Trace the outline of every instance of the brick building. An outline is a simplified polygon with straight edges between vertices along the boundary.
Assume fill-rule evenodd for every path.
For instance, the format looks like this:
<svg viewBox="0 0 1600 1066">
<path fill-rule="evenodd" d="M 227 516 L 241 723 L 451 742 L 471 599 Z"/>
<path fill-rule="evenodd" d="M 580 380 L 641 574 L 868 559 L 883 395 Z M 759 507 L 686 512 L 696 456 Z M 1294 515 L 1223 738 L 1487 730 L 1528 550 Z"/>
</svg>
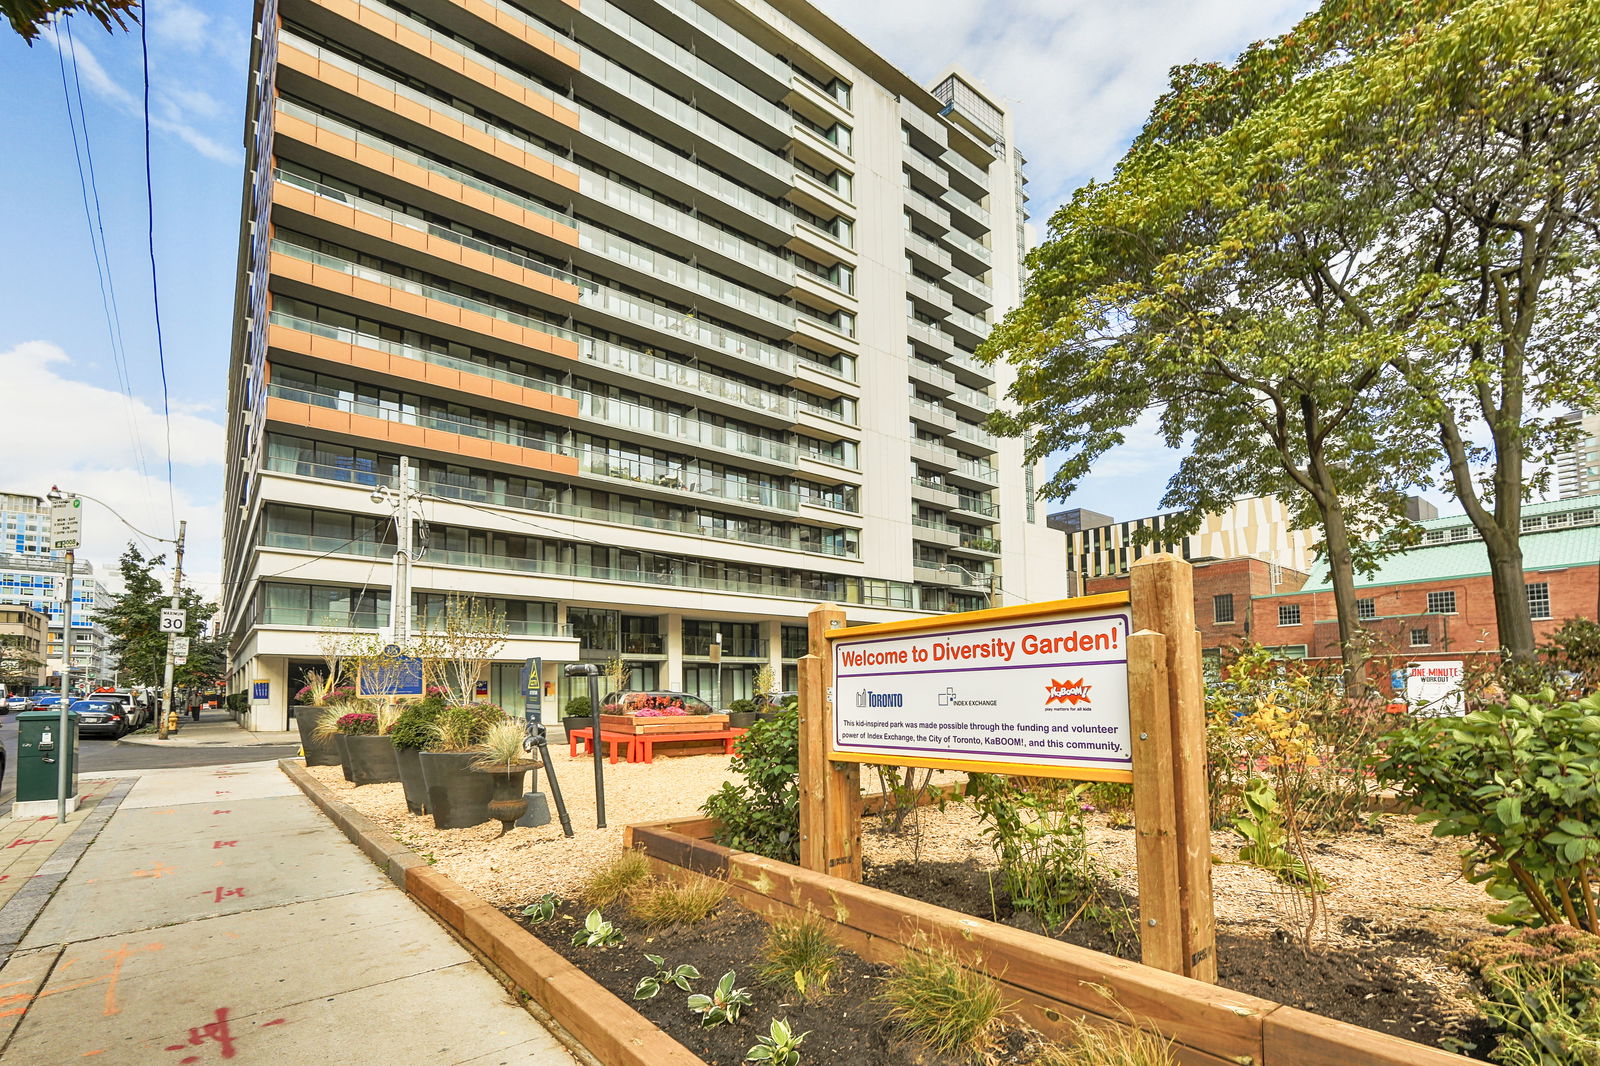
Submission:
<svg viewBox="0 0 1600 1066">
<path fill-rule="evenodd" d="M 1257 604 L 1262 597 L 1299 590 L 1308 579 L 1309 574 L 1253 557 L 1201 560 L 1194 564 L 1194 602 L 1197 624 L 1202 636 L 1202 649 L 1208 653 L 1250 639 L 1266 644 L 1275 644 L 1277 613 L 1263 619 Z M 1084 593 L 1092 594 L 1126 590 L 1131 582 L 1127 573 L 1107 577 L 1087 578 Z"/>
<path fill-rule="evenodd" d="M 1357 575 L 1357 610 L 1364 626 L 1376 639 L 1375 652 L 1413 660 L 1448 659 L 1497 651 L 1500 646 L 1486 549 L 1469 519 L 1461 515 L 1424 522 L 1422 545 L 1386 559 L 1372 575 Z M 1524 510 L 1522 544 L 1527 595 L 1532 608 L 1536 640 L 1542 640 L 1572 617 L 1600 618 L 1600 495 L 1530 505 Z M 1338 657 L 1339 649 L 1337 618 L 1327 570 L 1320 562 L 1300 589 L 1260 595 L 1252 602 L 1255 640 L 1305 657 Z"/>
</svg>

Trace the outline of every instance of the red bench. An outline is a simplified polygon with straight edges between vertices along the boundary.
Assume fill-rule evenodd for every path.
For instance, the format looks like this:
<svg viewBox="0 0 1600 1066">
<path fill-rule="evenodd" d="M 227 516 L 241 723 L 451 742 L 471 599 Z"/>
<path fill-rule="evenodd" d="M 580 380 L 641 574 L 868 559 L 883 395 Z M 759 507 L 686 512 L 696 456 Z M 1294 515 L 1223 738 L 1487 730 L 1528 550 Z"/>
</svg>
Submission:
<svg viewBox="0 0 1600 1066">
<path fill-rule="evenodd" d="M 636 762 L 653 763 L 653 747 L 659 743 L 684 742 L 701 742 L 715 740 L 723 740 L 724 754 L 733 754 L 734 740 L 746 732 L 745 728 L 731 728 L 719 731 L 688 733 L 648 733 L 635 735 L 631 738 L 633 743 L 630 749 L 629 761 Z M 612 734 L 604 734 L 608 737 Z"/>
<path fill-rule="evenodd" d="M 635 742 L 638 738 L 633 734 L 601 730 L 601 742 L 609 747 L 609 762 L 614 765 L 618 760 L 618 747 L 626 745 L 627 762 L 635 762 Z M 584 754 L 590 754 L 594 751 L 593 728 L 568 729 L 569 753 L 570 757 L 577 757 L 577 743 L 581 738 L 585 743 Z"/>
</svg>

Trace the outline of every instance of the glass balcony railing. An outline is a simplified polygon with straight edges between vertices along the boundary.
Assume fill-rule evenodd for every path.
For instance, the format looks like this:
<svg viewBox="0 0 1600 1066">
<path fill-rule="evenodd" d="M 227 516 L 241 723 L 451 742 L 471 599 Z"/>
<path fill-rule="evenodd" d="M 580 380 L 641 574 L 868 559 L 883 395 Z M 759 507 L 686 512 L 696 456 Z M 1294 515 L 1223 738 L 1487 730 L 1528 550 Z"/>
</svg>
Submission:
<svg viewBox="0 0 1600 1066">
<path fill-rule="evenodd" d="M 438 500 L 504 507 L 518 510 L 630 526 L 840 557 L 857 557 L 859 548 L 848 540 L 829 541 L 798 535 L 774 535 L 693 520 L 682 520 L 618 508 L 589 507 L 546 497 L 532 497 L 490 488 L 483 485 L 414 479 L 413 488 Z M 344 465 L 317 464 L 287 456 L 269 456 L 263 467 L 271 471 L 361 487 L 392 486 L 396 479 L 390 474 Z"/>
<path fill-rule="evenodd" d="M 968 236 L 957 229 L 952 229 L 943 234 L 943 239 L 953 246 L 961 249 L 968 255 L 987 266 L 992 263 L 992 251 L 980 242 Z M 975 283 L 986 289 L 981 283 Z"/>
<path fill-rule="evenodd" d="M 586 360 L 624 372 L 631 376 L 668 385 L 689 393 L 708 395 L 751 410 L 785 418 L 792 418 L 795 405 L 792 399 L 747 384 L 718 376 L 703 369 L 627 349 L 612 343 L 581 335 L 579 342 L 580 355 Z"/>
<path fill-rule="evenodd" d="M 511 264 L 581 288 L 594 289 L 595 285 L 568 271 L 492 243 L 387 207 L 375 202 L 343 191 L 300 175 L 277 169 L 274 173 L 276 180 L 309 192 L 321 198 L 347 205 L 363 213 L 456 245 L 462 248 L 482 253 Z"/>
<path fill-rule="evenodd" d="M 697 0 L 658 0 L 659 4 L 671 11 L 684 21 L 694 26 L 775 80 L 786 83 L 790 76 L 788 66 L 775 56 L 708 12 Z"/>
<path fill-rule="evenodd" d="M 951 388 L 949 400 L 962 404 L 972 409 L 984 412 L 993 411 L 996 405 L 995 399 L 986 393 L 957 385 Z"/>
<path fill-rule="evenodd" d="M 954 151 L 948 151 L 942 156 L 942 161 L 949 170 L 964 177 L 974 185 L 986 188 L 988 184 L 988 176 L 986 170 L 980 168 L 968 161 L 965 157 Z"/>
<path fill-rule="evenodd" d="M 988 382 L 995 381 L 995 373 L 993 367 L 980 362 L 975 357 L 964 354 L 957 354 L 947 359 L 947 365 L 960 369 L 982 378 Z"/>
<path fill-rule="evenodd" d="M 271 241 L 271 251 L 399 290 L 417 295 L 566 340 L 577 340 L 578 334 L 545 320 L 502 309 L 491 304 L 424 283 L 414 281 L 374 268 L 363 266 L 342 258 L 287 242 L 281 239 Z M 581 297 L 587 290 L 580 290 Z"/>
<path fill-rule="evenodd" d="M 580 303 L 635 324 L 677 335 L 703 348 L 726 353 L 792 374 L 795 363 L 795 353 L 699 319 L 693 312 L 686 313 L 606 287 L 580 292 Z"/>
<path fill-rule="evenodd" d="M 266 606 L 256 610 L 256 624 L 274 626 L 279 625 L 312 626 L 328 629 L 377 629 L 389 625 L 388 613 L 336 611 L 300 608 Z"/>
<path fill-rule="evenodd" d="M 278 97 L 276 103 L 277 110 L 326 131 L 353 141 L 361 146 L 374 149 L 403 162 L 438 175 L 569 227 L 576 227 L 576 220 L 571 216 L 539 202 L 371 134 L 326 115 L 311 110 L 289 99 Z"/>
<path fill-rule="evenodd" d="M 474 361 L 385 339 L 348 328 L 334 326 L 282 312 L 269 312 L 268 320 L 270 324 L 378 351 L 512 384 L 524 388 L 569 397 L 574 395 L 574 391 L 563 385 L 485 365 Z"/>
<path fill-rule="evenodd" d="M 906 282 L 908 294 L 918 298 L 925 303 L 948 312 L 953 310 L 953 300 L 949 293 L 914 276 L 909 276 Z"/>
<path fill-rule="evenodd" d="M 802 399 L 794 402 L 798 410 L 808 411 L 814 414 L 852 426 L 860 425 L 858 415 L 853 405 L 849 405 L 837 407 L 823 404 L 812 403 Z"/>
<path fill-rule="evenodd" d="M 772 298 L 699 269 L 684 261 L 653 250 L 612 232 L 584 223 L 579 223 L 579 246 L 617 263 L 625 264 L 694 294 L 708 298 L 767 321 L 787 326 L 793 323 L 794 310 Z"/>
<path fill-rule="evenodd" d="M 949 210 L 913 189 L 907 186 L 904 190 L 907 205 L 910 209 L 942 230 L 948 229 L 950 225 L 950 214 Z"/>
<path fill-rule="evenodd" d="M 855 325 L 853 316 L 843 316 L 840 322 L 831 321 L 817 314 L 797 310 L 793 312 L 796 323 L 802 321 L 813 324 L 827 331 L 849 338 L 854 339 L 855 335 Z"/>
<path fill-rule="evenodd" d="M 982 427 L 957 420 L 952 433 L 959 438 L 992 449 L 997 446 L 997 440 L 994 434 Z"/>
<path fill-rule="evenodd" d="M 912 230 L 907 230 L 906 235 L 907 250 L 928 262 L 935 263 L 946 271 L 952 268 L 950 252 Z"/>
<path fill-rule="evenodd" d="M 982 340 L 988 337 L 991 327 L 985 320 L 978 316 L 970 314 L 959 309 L 954 309 L 947 318 L 946 322 L 951 328 L 963 330 L 972 337 Z"/>
<path fill-rule="evenodd" d="M 604 425 L 624 427 L 657 435 L 667 440 L 698 444 L 741 456 L 757 458 L 785 465 L 793 465 L 799 455 L 795 446 L 675 414 L 580 391 L 577 395 L 581 414 Z"/>
<path fill-rule="evenodd" d="M 770 485 L 684 469 L 681 465 L 619 457 L 598 449 L 579 448 L 580 472 L 590 476 L 604 478 L 623 485 L 642 485 L 671 490 L 675 492 L 792 512 L 798 509 L 799 497 L 797 493 Z"/>
<path fill-rule="evenodd" d="M 273 383 L 268 385 L 267 392 L 269 396 L 402 424 L 443 431 L 550 453 L 570 456 L 574 454 L 572 449 L 545 439 L 453 418 L 432 415 L 412 410 L 398 409 L 325 392 Z"/>
<path fill-rule="evenodd" d="M 724 636 L 721 646 L 723 656 L 737 658 L 759 658 L 764 659 L 768 657 L 769 641 L 759 638 L 736 638 Z M 693 634 L 685 634 L 682 639 L 684 656 L 697 657 L 709 656 L 711 647 L 716 643 L 712 636 Z"/>
<path fill-rule="evenodd" d="M 962 214 L 978 223 L 985 230 L 990 228 L 990 213 L 976 202 L 962 195 L 951 188 L 945 192 L 943 199 L 950 205 L 951 211 Z"/>
<path fill-rule="evenodd" d="M 958 269 L 954 269 L 940 281 L 946 286 L 964 291 L 982 300 L 986 303 L 992 303 L 993 297 L 993 292 L 991 287 Z"/>
</svg>

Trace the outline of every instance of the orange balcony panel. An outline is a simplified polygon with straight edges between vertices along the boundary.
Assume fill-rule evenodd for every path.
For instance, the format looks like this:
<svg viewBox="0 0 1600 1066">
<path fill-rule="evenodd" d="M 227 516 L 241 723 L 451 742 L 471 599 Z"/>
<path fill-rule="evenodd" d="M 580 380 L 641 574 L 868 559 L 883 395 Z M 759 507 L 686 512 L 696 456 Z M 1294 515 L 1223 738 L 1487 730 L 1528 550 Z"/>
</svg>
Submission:
<svg viewBox="0 0 1600 1066">
<path fill-rule="evenodd" d="M 531 46 L 556 58 L 574 69 L 578 67 L 580 57 L 575 50 L 560 43 L 530 26 L 481 0 L 455 0 L 456 6 Z M 567 0 L 568 5 L 576 9 L 579 5 L 579 0 Z"/>
<path fill-rule="evenodd" d="M 365 80 L 285 44 L 280 50 L 279 65 L 297 71 L 413 123 L 430 128 L 443 135 L 573 191 L 578 190 L 578 177 L 573 171 L 555 165 L 538 156 L 523 151 L 483 132 L 469 127 L 422 104 Z"/>
<path fill-rule="evenodd" d="M 321 289 L 346 294 L 352 298 L 432 321 L 455 325 L 466 330 L 566 358 L 578 359 L 578 345 L 574 341 L 419 295 L 393 288 L 380 282 L 355 277 L 330 267 L 320 266 L 280 253 L 273 253 L 269 269 L 273 275 Z"/>
<path fill-rule="evenodd" d="M 365 212 L 348 205 L 316 195 L 294 185 L 277 182 L 273 192 L 274 202 L 342 228 L 359 232 L 492 277 L 575 304 L 579 298 L 579 289 L 575 284 L 559 280 L 538 271 L 520 266 L 484 252 L 463 247 L 455 243 Z"/>
<path fill-rule="evenodd" d="M 333 155 L 348 159 L 368 170 L 388 174 L 412 186 L 426 189 L 448 200 L 502 219 L 523 230 L 543 235 L 569 245 L 577 244 L 576 229 L 434 172 L 396 158 L 381 150 L 319 128 L 292 115 L 278 114 L 276 121 L 276 135 L 309 145 Z"/>
</svg>

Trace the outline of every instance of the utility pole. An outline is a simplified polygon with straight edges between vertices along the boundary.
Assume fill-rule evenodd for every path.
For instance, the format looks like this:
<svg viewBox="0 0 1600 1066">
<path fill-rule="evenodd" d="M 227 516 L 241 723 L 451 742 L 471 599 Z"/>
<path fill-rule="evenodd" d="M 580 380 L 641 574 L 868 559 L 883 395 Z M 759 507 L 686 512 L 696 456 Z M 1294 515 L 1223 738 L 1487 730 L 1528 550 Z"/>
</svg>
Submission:
<svg viewBox="0 0 1600 1066">
<path fill-rule="evenodd" d="M 158 716 L 158 740 L 167 740 L 169 735 L 168 722 L 173 709 L 174 681 L 174 642 L 179 634 L 168 632 L 164 670 L 163 687 L 164 698 L 161 712 Z M 179 523 L 175 554 L 175 561 L 170 608 L 175 611 L 180 609 L 180 596 L 186 529 L 186 519 Z"/>
<path fill-rule="evenodd" d="M 378 486 L 370 496 L 375 504 L 389 503 L 394 509 L 394 519 L 396 530 L 396 545 L 390 602 L 391 642 L 404 647 L 411 637 L 411 583 L 410 570 L 413 548 L 413 509 L 418 495 L 411 487 L 411 468 L 408 456 L 400 456 L 398 463 L 396 486 L 391 490 Z"/>
<path fill-rule="evenodd" d="M 81 501 L 72 494 L 63 492 L 53 486 L 47 497 L 51 504 L 49 538 L 50 549 L 65 551 L 64 598 L 62 608 L 62 663 L 56 741 L 58 826 L 65 826 L 67 813 L 68 765 L 75 760 L 75 752 L 68 743 L 70 719 L 73 610 L 73 586 L 76 548 L 81 539 Z"/>
</svg>

